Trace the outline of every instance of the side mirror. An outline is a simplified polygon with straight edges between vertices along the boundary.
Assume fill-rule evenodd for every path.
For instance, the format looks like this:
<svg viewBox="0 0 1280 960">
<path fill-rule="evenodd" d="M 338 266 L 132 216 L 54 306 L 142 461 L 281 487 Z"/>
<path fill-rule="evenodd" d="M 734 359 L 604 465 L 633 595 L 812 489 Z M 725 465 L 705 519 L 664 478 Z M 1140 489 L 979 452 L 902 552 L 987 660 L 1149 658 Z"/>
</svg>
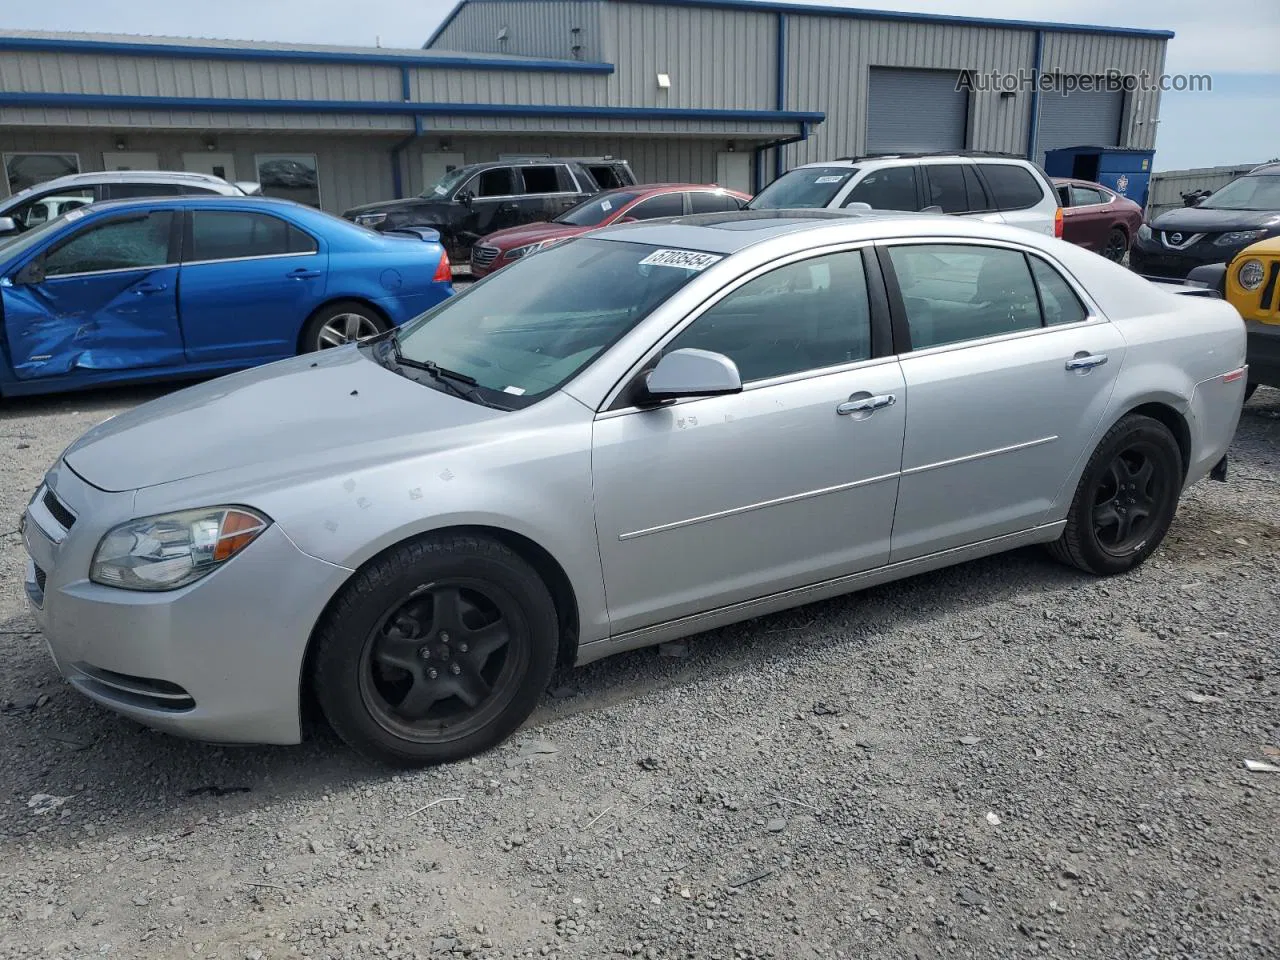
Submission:
<svg viewBox="0 0 1280 960">
<path fill-rule="evenodd" d="M 0 216 L 0 235 L 4 235 L 17 232 L 19 228 L 17 223 L 13 217 L 7 216 Z"/>
<path fill-rule="evenodd" d="M 870 211 L 874 208 L 868 203 L 860 201 L 856 201 L 846 204 L 845 209 L 856 211 Z"/>
<path fill-rule="evenodd" d="M 693 348 L 683 348 L 665 355 L 644 379 L 643 399 L 648 402 L 659 403 L 684 397 L 704 397 L 739 393 L 742 389 L 740 375 L 735 363 L 727 356 L 709 351 Z"/>
<path fill-rule="evenodd" d="M 42 259 L 38 257 L 30 261 L 13 276 L 13 282 L 17 285 L 34 285 L 43 282 L 46 275 Z"/>
<path fill-rule="evenodd" d="M 455 197 L 456 201 L 466 206 L 470 207 L 474 199 L 474 195 L 470 190 L 460 191 Z"/>
</svg>

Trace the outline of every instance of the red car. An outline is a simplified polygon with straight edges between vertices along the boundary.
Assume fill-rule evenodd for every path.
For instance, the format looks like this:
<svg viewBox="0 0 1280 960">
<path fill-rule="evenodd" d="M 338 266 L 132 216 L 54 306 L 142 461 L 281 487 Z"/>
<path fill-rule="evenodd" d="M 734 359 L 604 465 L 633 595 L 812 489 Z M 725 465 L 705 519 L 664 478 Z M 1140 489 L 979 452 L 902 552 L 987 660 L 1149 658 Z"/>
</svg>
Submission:
<svg viewBox="0 0 1280 960">
<path fill-rule="evenodd" d="M 1063 212 L 1063 239 L 1099 253 L 1116 262 L 1122 262 L 1144 218 L 1142 208 L 1137 204 L 1097 183 L 1067 178 L 1053 178 Z"/>
<path fill-rule="evenodd" d="M 472 274 L 477 280 L 521 257 L 593 229 L 611 224 L 703 213 L 722 212 L 742 209 L 751 196 L 712 185 L 684 184 L 648 184 L 615 189 L 600 193 L 573 207 L 552 221 L 527 224 L 498 231 L 483 238 L 472 246 L 470 263 Z"/>
</svg>

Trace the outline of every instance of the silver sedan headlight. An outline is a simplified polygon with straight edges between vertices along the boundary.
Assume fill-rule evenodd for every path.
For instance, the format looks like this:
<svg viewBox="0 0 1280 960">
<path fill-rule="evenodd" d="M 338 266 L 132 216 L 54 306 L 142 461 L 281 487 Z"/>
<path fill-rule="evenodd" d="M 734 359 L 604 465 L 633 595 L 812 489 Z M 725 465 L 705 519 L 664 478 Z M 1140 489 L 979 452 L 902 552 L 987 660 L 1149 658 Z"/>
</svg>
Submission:
<svg viewBox="0 0 1280 960">
<path fill-rule="evenodd" d="M 175 589 L 197 581 L 242 551 L 270 525 L 270 518 L 244 507 L 219 506 L 141 518 L 117 526 L 104 536 L 97 549 L 90 569 L 90 580 L 103 585 L 135 590 L 158 591 Z"/>
</svg>

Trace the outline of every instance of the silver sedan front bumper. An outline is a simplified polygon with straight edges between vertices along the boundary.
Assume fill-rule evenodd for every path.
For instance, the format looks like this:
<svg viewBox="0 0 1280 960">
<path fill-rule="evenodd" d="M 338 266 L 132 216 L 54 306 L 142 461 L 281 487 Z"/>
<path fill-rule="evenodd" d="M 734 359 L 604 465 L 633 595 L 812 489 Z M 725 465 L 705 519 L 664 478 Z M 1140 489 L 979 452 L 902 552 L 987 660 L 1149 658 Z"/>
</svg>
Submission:
<svg viewBox="0 0 1280 960">
<path fill-rule="evenodd" d="M 274 523 L 240 555 L 198 582 L 177 590 L 151 593 L 106 587 L 87 580 L 93 553 L 106 530 L 131 517 L 134 494 L 100 492 L 61 464 L 51 472 L 23 517 L 23 535 L 29 556 L 24 587 L 58 670 L 77 690 L 101 704 L 149 726 L 175 734 L 216 742 L 298 743 L 301 674 L 309 636 L 326 603 L 350 573 L 346 569 L 304 554 Z"/>
</svg>

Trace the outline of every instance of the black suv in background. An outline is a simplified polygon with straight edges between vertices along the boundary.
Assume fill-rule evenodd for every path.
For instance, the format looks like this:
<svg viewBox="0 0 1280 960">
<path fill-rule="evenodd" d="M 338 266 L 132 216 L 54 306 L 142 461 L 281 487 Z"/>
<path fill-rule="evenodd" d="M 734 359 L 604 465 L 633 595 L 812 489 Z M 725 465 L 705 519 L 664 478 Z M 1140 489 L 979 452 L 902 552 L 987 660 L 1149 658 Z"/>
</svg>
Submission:
<svg viewBox="0 0 1280 960">
<path fill-rule="evenodd" d="M 627 162 L 607 157 L 590 159 L 562 158 L 492 162 L 467 165 L 451 172 L 419 196 L 364 205 L 343 212 L 343 217 L 380 232 L 410 226 L 425 226 L 437 229 L 452 261 L 467 262 L 473 242 L 496 231 L 537 221 L 550 221 L 584 199 L 603 190 L 634 185 L 637 181 Z"/>
<path fill-rule="evenodd" d="M 1183 280 L 1197 266 L 1228 262 L 1241 250 L 1261 240 L 1280 234 L 1280 163 L 1268 163 L 1255 168 L 1202 200 L 1194 206 L 1167 211 L 1139 228 L 1130 251 L 1130 266 L 1137 274 Z"/>
</svg>

